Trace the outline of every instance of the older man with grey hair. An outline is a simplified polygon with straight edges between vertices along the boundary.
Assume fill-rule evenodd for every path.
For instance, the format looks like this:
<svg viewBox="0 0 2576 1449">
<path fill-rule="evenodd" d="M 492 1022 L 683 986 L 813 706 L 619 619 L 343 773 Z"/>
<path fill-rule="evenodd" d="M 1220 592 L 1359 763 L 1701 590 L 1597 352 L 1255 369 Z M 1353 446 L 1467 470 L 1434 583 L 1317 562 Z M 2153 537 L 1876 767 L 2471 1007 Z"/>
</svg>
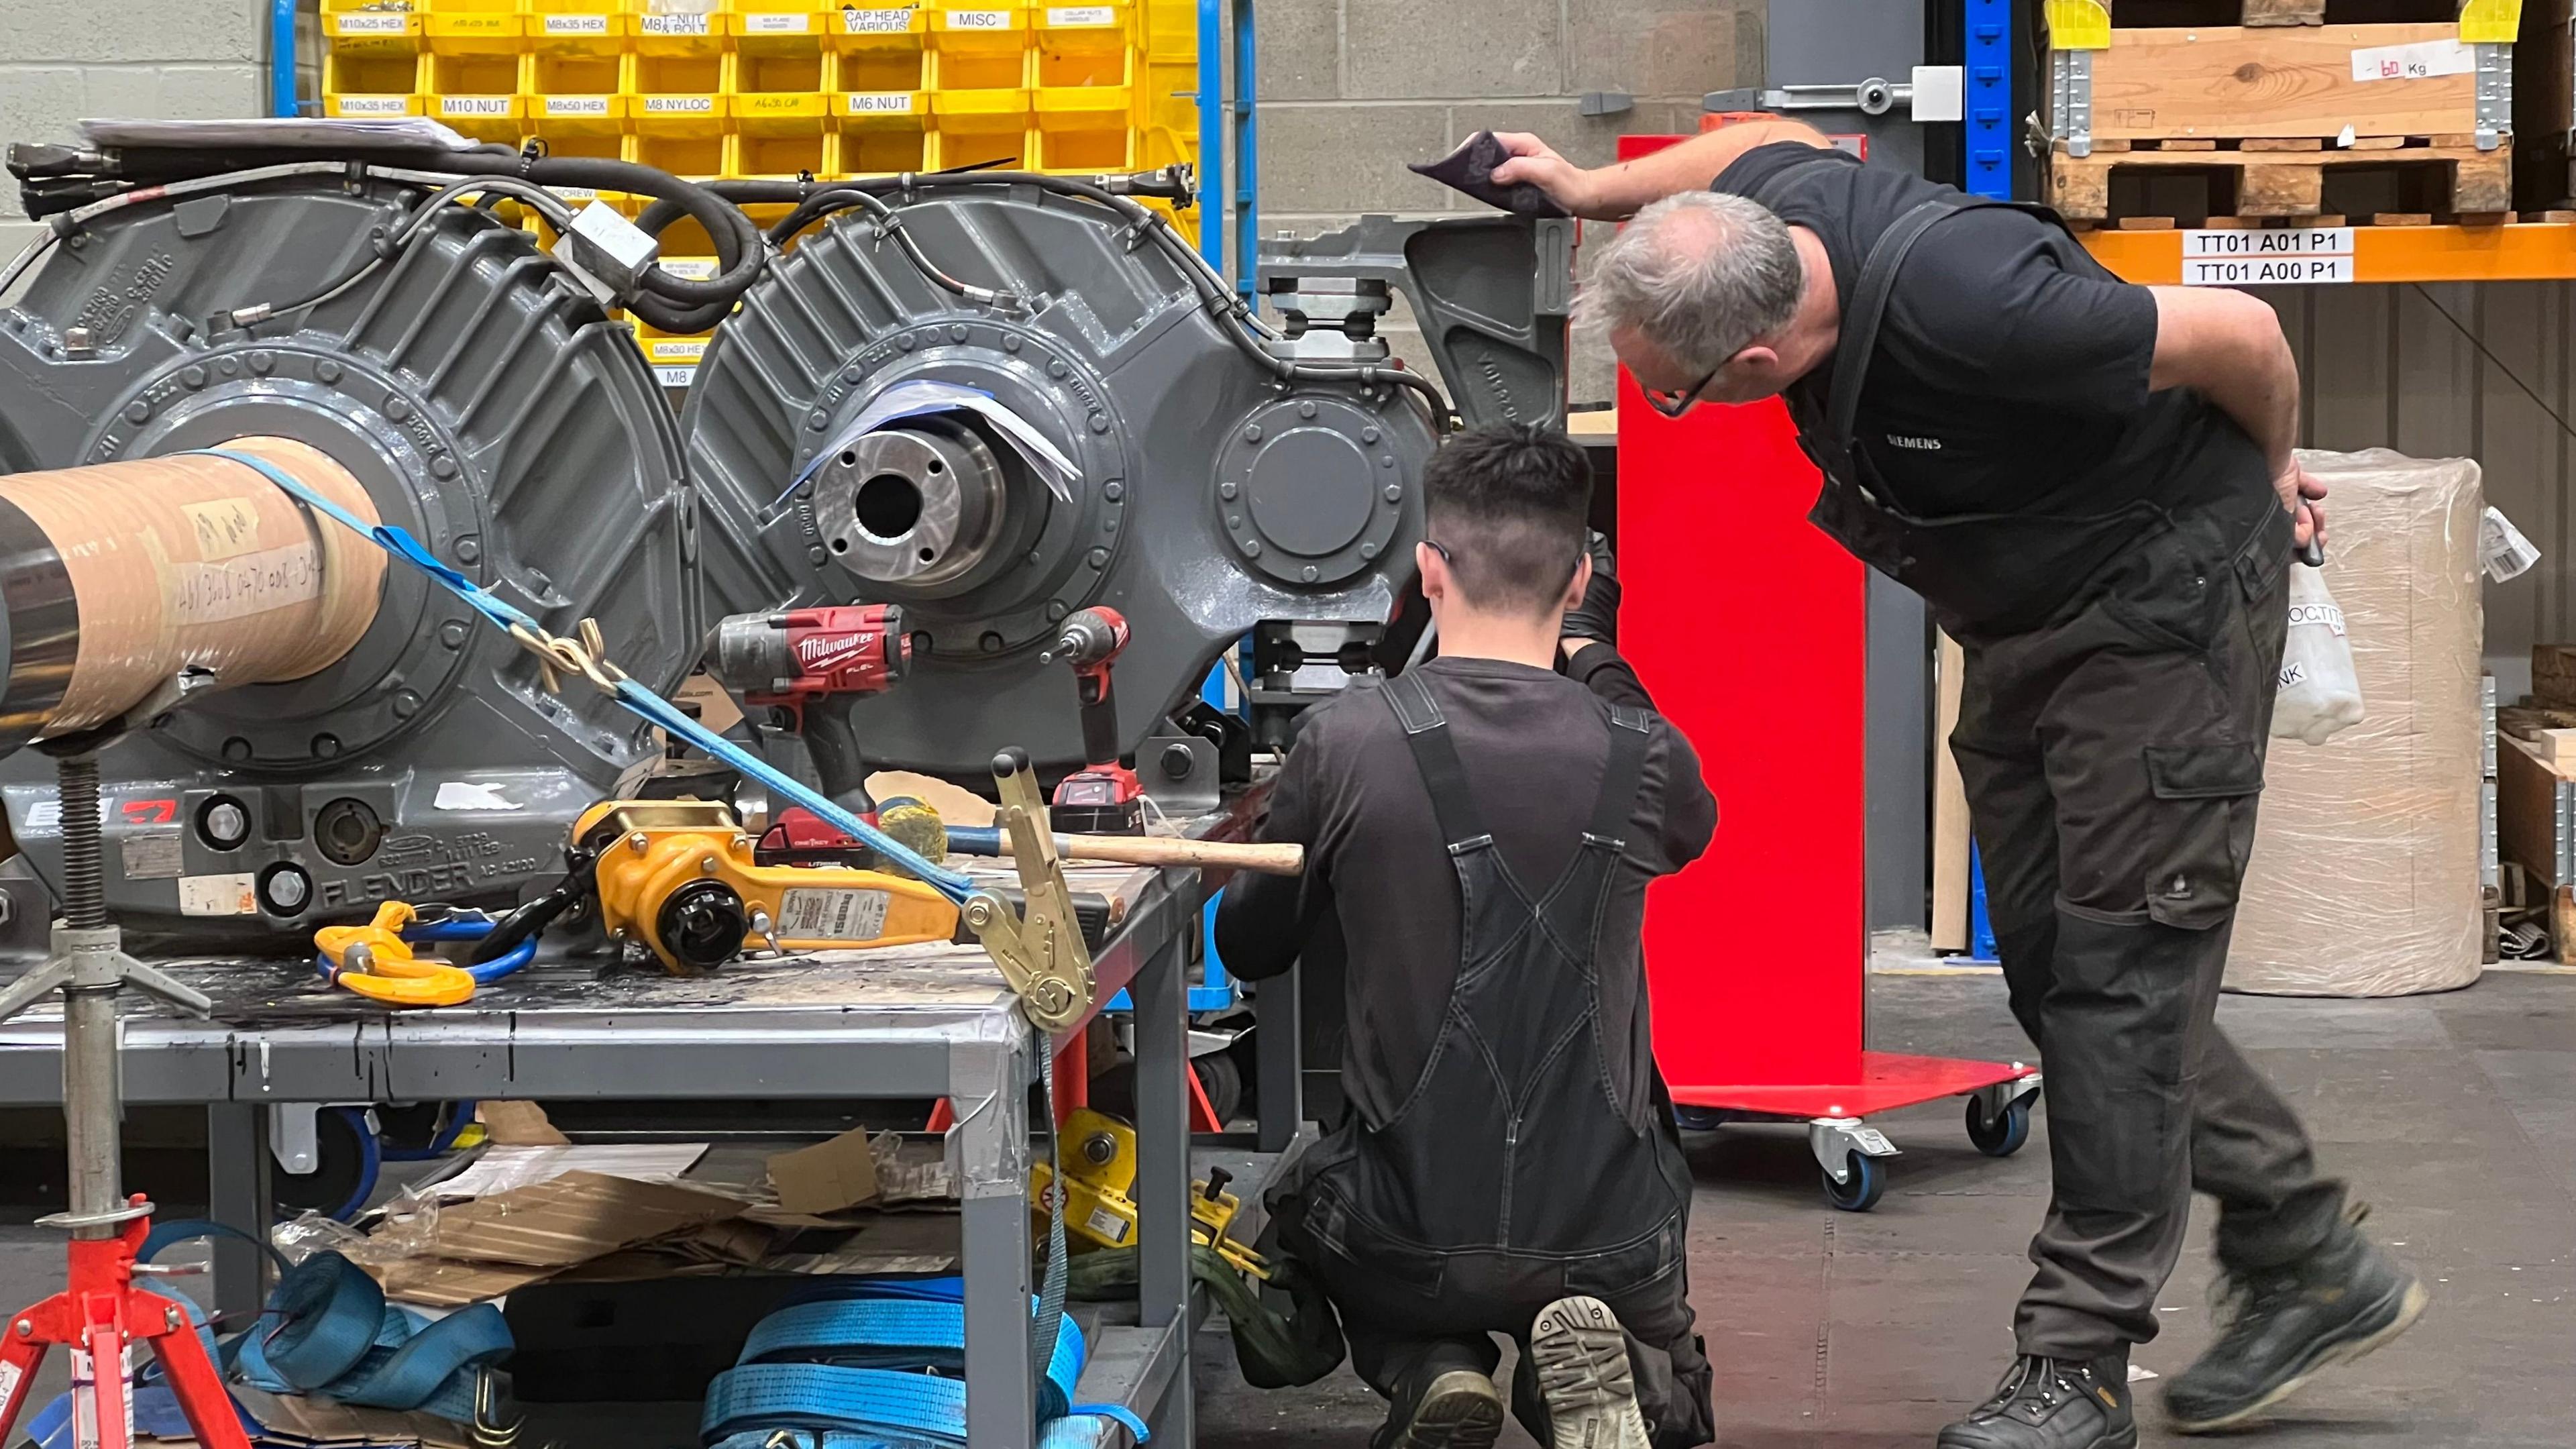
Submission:
<svg viewBox="0 0 2576 1449">
<path fill-rule="evenodd" d="M 2122 284 L 2044 210 L 1983 201 L 1896 169 L 1865 165 L 1794 121 L 1735 124 L 1612 168 L 1577 169 L 1533 136 L 1507 134 L 1495 184 L 1531 183 L 1575 215 L 1630 223 L 1602 252 L 1581 306 L 1661 413 L 1782 396 L 1825 481 L 1811 518 L 1858 557 L 1918 592 L 1966 652 L 1964 698 L 1951 744 L 1966 781 L 2012 1008 L 2047 1066 L 2053 1192 L 2016 1320 L 2017 1358 L 1985 1404 L 1938 1434 L 1941 1449 L 2126 1449 L 2136 1443 L 2127 1354 L 2157 1333 L 2156 1298 L 2176 1263 L 2194 1188 L 2218 1198 L 2217 1247 L 2233 1310 L 2217 1343 L 2165 1395 L 2176 1428 L 2208 1430 L 2248 1421 L 2325 1366 L 2372 1350 L 2410 1325 L 2426 1300 L 2416 1278 L 2357 1234 L 2342 1184 L 2320 1175 L 2299 1120 L 2212 1023 L 2230 929 L 2251 842 L 2295 549 L 2317 560 L 2323 490 L 2296 463 L 2299 377 L 2272 311 L 2241 292 Z"/>
</svg>

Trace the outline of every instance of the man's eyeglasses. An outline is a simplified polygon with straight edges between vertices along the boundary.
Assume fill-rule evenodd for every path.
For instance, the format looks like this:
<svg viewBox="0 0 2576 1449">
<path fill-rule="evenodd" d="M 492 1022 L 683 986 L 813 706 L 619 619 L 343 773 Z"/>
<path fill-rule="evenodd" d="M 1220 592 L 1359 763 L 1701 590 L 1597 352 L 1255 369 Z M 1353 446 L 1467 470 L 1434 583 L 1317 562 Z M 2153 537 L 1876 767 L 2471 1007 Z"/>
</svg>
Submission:
<svg viewBox="0 0 2576 1449">
<path fill-rule="evenodd" d="M 1445 563 L 1454 567 L 1454 559 L 1449 549 L 1444 545 L 1434 540 L 1426 538 L 1421 540 L 1424 545 L 1434 551 Z"/>
<path fill-rule="evenodd" d="M 1725 364 L 1721 363 L 1689 388 L 1678 392 L 1658 389 L 1644 389 L 1645 398 L 1658 413 L 1667 418 L 1676 419 L 1685 414 L 1700 399 L 1700 395 L 1721 373 Z"/>
</svg>

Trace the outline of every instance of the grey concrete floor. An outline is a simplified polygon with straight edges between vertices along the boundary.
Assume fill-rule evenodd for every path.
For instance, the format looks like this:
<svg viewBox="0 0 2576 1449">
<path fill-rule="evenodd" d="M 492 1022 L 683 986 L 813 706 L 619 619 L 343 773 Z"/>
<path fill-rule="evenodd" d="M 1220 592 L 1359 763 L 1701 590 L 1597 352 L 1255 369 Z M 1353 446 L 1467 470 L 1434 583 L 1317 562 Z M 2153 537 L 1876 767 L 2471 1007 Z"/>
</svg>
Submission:
<svg viewBox="0 0 2576 1449">
<path fill-rule="evenodd" d="M 2576 977 L 2497 973 L 2467 992 L 2381 1003 L 2228 997 L 2220 1021 L 2308 1118 L 2327 1170 L 2351 1179 L 2373 1234 L 2418 1267 L 2436 1296 L 2424 1322 L 2372 1359 L 2322 1376 L 2284 1406 L 2264 1431 L 2217 1441 L 2267 1449 L 2565 1449 L 2576 1444 L 2568 1382 L 2576 1372 Z M 1719 1444 L 1731 1449 L 1927 1449 L 1939 1427 L 1983 1396 L 2011 1353 L 2010 1312 L 2031 1271 L 2023 1253 L 2047 1195 L 2046 1112 L 2018 1157 L 1987 1160 L 1965 1141 L 1958 1104 L 1944 1102 L 1879 1119 L 1902 1151 L 1879 1207 L 1857 1216 L 1828 1208 L 1799 1129 L 1743 1126 L 1689 1139 L 1698 1186 L 1691 1232 L 1692 1295 L 1715 1369 Z M 1242 1385 L 1221 1332 L 1199 1336 L 1201 1449 L 1291 1449 L 1363 1445 L 1383 1406 L 1346 1371 L 1312 1390 L 1265 1394 Z M 2009 1058 L 2029 1053 L 2006 1010 L 1999 978 L 1878 977 L 1872 980 L 1873 1045 L 1884 1050 Z M 2180 1371 L 2212 1335 L 2206 1203 L 2180 1269 L 2159 1302 L 2166 1330 L 2134 1362 L 2163 1376 Z M 2189 1443 L 2165 1430 L 2152 1381 L 2139 1384 L 2144 1443 Z"/>
<path fill-rule="evenodd" d="M 2570 1449 L 2576 1441 L 2568 1384 L 2576 1375 L 2576 977 L 2497 972 L 2467 992 L 2381 1003 L 2228 998 L 2220 1019 L 2308 1117 L 2328 1169 L 2351 1178 L 2374 1232 L 2418 1267 L 2437 1296 L 2424 1324 L 2373 1359 L 2319 1378 L 2260 1433 L 2222 1441 L 2262 1449 Z M 1901 1149 L 1885 1200 L 1869 1215 L 1840 1214 L 1824 1205 L 1800 1130 L 1743 1126 L 1691 1139 L 1699 1188 L 1690 1240 L 1693 1295 L 1716 1370 L 1720 1445 L 1736 1449 L 1927 1449 L 1937 1428 L 1982 1395 L 2010 1353 L 2010 1309 L 2030 1271 L 2022 1252 L 2046 1200 L 2046 1112 L 2019 1157 L 1987 1160 L 1964 1140 L 1957 1103 L 1940 1103 L 1880 1119 Z M 1265 1394 L 1242 1385 L 1221 1327 L 1197 1339 L 1202 1449 L 1359 1448 L 1382 1413 L 1375 1396 L 1345 1373 L 1307 1390 Z M 2027 1054 L 1993 976 L 1873 978 L 1874 1045 L 1887 1050 L 2010 1058 Z M 2186 1365 L 2211 1334 L 2205 1212 L 2162 1304 L 2166 1333 L 2135 1355 L 2139 1365 L 2167 1376 Z M 0 1306 L 34 1299 L 58 1282 L 59 1246 L 51 1234 L 18 1224 L 0 1226 Z M 2164 1431 L 2151 1382 L 2140 1385 L 2148 1444 L 2182 1442 Z"/>
</svg>

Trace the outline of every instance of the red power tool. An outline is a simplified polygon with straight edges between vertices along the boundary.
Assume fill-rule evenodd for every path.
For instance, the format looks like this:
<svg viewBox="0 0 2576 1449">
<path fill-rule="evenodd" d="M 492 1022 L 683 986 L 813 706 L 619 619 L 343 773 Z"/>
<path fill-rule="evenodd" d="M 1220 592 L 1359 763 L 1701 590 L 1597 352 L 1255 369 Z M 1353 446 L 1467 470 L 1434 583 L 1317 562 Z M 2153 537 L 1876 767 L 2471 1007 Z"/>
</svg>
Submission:
<svg viewBox="0 0 2576 1449">
<path fill-rule="evenodd" d="M 910 644 L 899 605 L 858 605 L 734 615 L 719 622 L 709 670 L 718 683 L 737 694 L 746 706 L 773 709 L 776 726 L 804 738 L 823 794 L 872 822 L 876 806 L 864 787 L 868 772 L 850 713 L 858 699 L 891 688 L 909 668 Z M 792 807 L 779 811 L 762 843 L 765 856 L 773 847 L 784 856 L 824 858 L 852 849 L 852 841 L 806 811 Z"/>
<path fill-rule="evenodd" d="M 1070 832 L 1142 834 L 1142 788 L 1135 773 L 1120 763 L 1119 732 L 1111 688 L 1111 664 L 1130 640 L 1129 626 L 1121 614 L 1107 607 L 1091 607 L 1068 617 L 1055 644 L 1041 656 L 1041 662 L 1069 661 L 1075 670 L 1087 767 L 1060 782 L 1053 795 L 1051 815 L 1057 829 Z"/>
</svg>

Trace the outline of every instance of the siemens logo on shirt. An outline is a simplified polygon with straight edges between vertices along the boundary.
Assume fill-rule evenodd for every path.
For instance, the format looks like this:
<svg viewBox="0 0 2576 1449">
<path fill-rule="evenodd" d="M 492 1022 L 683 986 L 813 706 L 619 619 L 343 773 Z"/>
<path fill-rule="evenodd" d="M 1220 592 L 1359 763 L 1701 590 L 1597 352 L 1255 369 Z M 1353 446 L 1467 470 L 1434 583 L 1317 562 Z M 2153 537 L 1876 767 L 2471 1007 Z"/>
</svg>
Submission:
<svg viewBox="0 0 2576 1449">
<path fill-rule="evenodd" d="M 1940 439 L 1934 437 L 1891 433 L 1885 435 L 1887 442 L 1896 447 L 1919 451 L 1940 451 L 1943 445 Z"/>
</svg>

